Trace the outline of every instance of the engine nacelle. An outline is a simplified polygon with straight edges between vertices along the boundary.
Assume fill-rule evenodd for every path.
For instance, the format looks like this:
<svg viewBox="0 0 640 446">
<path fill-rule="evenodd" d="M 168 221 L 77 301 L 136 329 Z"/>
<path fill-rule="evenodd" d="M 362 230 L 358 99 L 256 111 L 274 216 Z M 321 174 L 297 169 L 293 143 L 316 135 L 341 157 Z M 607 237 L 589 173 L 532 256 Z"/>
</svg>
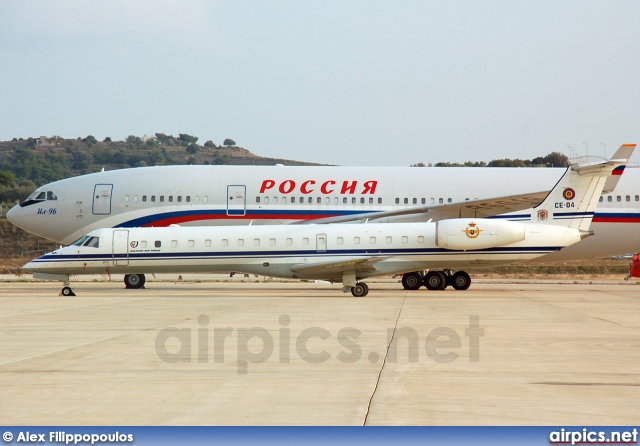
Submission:
<svg viewBox="0 0 640 446">
<path fill-rule="evenodd" d="M 521 223 L 495 219 L 450 219 L 436 222 L 436 243 L 438 247 L 454 250 L 469 250 L 482 249 L 507 245 L 525 240 L 525 225 Z"/>
</svg>

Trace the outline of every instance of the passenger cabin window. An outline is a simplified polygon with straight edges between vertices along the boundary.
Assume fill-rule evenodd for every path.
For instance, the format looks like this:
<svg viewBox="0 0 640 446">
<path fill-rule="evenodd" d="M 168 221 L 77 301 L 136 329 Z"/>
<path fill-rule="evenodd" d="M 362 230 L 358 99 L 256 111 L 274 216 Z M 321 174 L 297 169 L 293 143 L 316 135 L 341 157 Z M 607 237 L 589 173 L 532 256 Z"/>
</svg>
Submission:
<svg viewBox="0 0 640 446">
<path fill-rule="evenodd" d="M 154 245 L 155 245 L 156 248 L 160 248 L 161 246 L 161 241 L 155 241 Z"/>
<path fill-rule="evenodd" d="M 138 201 L 138 196 L 136 195 L 133 196 L 133 201 L 136 202 Z"/>
<path fill-rule="evenodd" d="M 421 204 L 426 204 L 426 198 L 422 198 L 421 200 Z"/>
<path fill-rule="evenodd" d="M 320 203 L 321 205 L 322 199 L 321 197 L 317 197 L 317 202 L 319 205 Z"/>
<path fill-rule="evenodd" d="M 392 238 L 391 236 L 387 236 L 385 239 L 385 241 L 387 244 L 391 244 L 392 242 Z"/>
<path fill-rule="evenodd" d="M 356 204 L 356 199 L 354 196 L 352 199 L 352 204 Z"/>
<path fill-rule="evenodd" d="M 382 199 L 380 196 L 378 199 L 378 204 L 382 204 Z"/>
<path fill-rule="evenodd" d="M 244 246 L 244 239 L 238 239 L 237 242 L 238 246 Z"/>
<path fill-rule="evenodd" d="M 639 201 L 640 201 L 640 197 L 639 195 L 635 195 L 635 197 L 634 197 L 636 202 Z"/>
<path fill-rule="evenodd" d="M 287 238 L 286 241 L 286 245 L 292 245 L 292 238 Z"/>
<path fill-rule="evenodd" d="M 408 204 L 408 198 L 404 198 L 404 204 Z"/>
<path fill-rule="evenodd" d="M 444 201 L 443 198 L 439 198 L 439 204 L 443 204 Z"/>
<path fill-rule="evenodd" d="M 142 196 L 142 201 L 145 202 L 147 201 L 147 196 L 145 195 Z"/>
<path fill-rule="evenodd" d="M 343 197 L 343 203 L 346 204 L 347 202 L 347 197 Z"/>
<path fill-rule="evenodd" d="M 417 241 L 419 243 L 424 243 L 424 236 L 418 236 Z"/>
<path fill-rule="evenodd" d="M 308 245 L 309 243 L 309 238 L 306 238 L 306 237 L 302 239 L 302 244 L 304 245 Z"/>
<path fill-rule="evenodd" d="M 621 202 L 621 196 L 617 196 L 617 202 Z"/>
<path fill-rule="evenodd" d="M 400 199 L 399 198 L 395 198 L 395 204 L 399 204 L 400 203 Z"/>
<path fill-rule="evenodd" d="M 195 245 L 195 244 L 194 240 L 188 240 L 188 247 L 194 247 Z"/>
<path fill-rule="evenodd" d="M 408 243 L 408 237 L 406 236 L 402 236 L 401 241 L 404 244 Z"/>
<path fill-rule="evenodd" d="M 260 197 L 258 197 L 260 196 L 256 197 L 256 203 L 260 203 Z"/>
<path fill-rule="evenodd" d="M 199 202 L 199 196 L 195 196 L 194 198 L 194 202 L 197 203 Z"/>
<path fill-rule="evenodd" d="M 358 237 L 354 237 L 353 242 L 355 244 L 359 244 L 360 242 L 360 238 Z"/>
<path fill-rule="evenodd" d="M 151 198 L 151 202 L 155 202 L 156 197 L 154 196 L 156 195 L 152 195 Z"/>
<path fill-rule="evenodd" d="M 342 245 L 343 243 L 343 237 L 338 237 L 336 241 L 338 245 Z"/>
<path fill-rule="evenodd" d="M 210 239 L 206 239 L 204 242 L 204 246 L 207 247 L 211 247 L 211 241 Z"/>
<path fill-rule="evenodd" d="M 413 198 L 413 204 L 417 204 L 417 198 Z"/>
<path fill-rule="evenodd" d="M 373 197 L 370 197 L 369 200 L 369 204 L 373 204 L 374 200 L 373 202 Z"/>
<path fill-rule="evenodd" d="M 165 198 L 164 196 L 160 196 L 160 200 L 158 201 L 163 202 L 164 202 Z"/>
<path fill-rule="evenodd" d="M 260 246 L 260 239 L 257 238 L 253 240 L 253 245 L 256 246 Z"/>
<path fill-rule="evenodd" d="M 452 203 L 452 198 L 448 198 L 447 201 L 448 203 Z"/>
<path fill-rule="evenodd" d="M 141 247 L 139 248 L 147 248 L 147 241 L 141 241 L 139 246 Z"/>
<path fill-rule="evenodd" d="M 612 202 L 612 196 L 608 196 L 607 199 L 608 202 Z"/>
<path fill-rule="evenodd" d="M 177 202 L 182 202 L 182 196 L 177 196 Z"/>
<path fill-rule="evenodd" d="M 228 240 L 226 239 L 222 239 L 221 241 L 221 245 L 224 247 L 228 246 Z"/>
<path fill-rule="evenodd" d="M 208 196 L 204 196 L 203 198 L 203 202 L 206 203 L 208 202 Z"/>
<path fill-rule="evenodd" d="M 178 246 L 178 244 L 177 240 L 172 240 L 171 243 L 171 247 L 174 248 Z"/>
<path fill-rule="evenodd" d="M 275 238 L 271 238 L 269 241 L 269 245 L 271 246 L 275 246 L 276 244 L 276 240 Z"/>
<path fill-rule="evenodd" d="M 173 202 L 173 196 L 169 196 L 168 199 L 169 202 Z"/>
<path fill-rule="evenodd" d="M 371 236 L 369 240 L 369 243 L 372 244 L 376 244 L 376 238 L 375 236 Z"/>
<path fill-rule="evenodd" d="M 629 195 L 628 195 L 625 197 L 627 202 L 630 202 L 631 200 Z"/>
<path fill-rule="evenodd" d="M 600 196 L 599 201 L 601 203 L 604 201 L 602 196 Z"/>
<path fill-rule="evenodd" d="M 191 197 L 190 196 L 186 196 L 185 198 L 186 202 L 190 203 L 189 202 L 191 201 Z"/>
</svg>

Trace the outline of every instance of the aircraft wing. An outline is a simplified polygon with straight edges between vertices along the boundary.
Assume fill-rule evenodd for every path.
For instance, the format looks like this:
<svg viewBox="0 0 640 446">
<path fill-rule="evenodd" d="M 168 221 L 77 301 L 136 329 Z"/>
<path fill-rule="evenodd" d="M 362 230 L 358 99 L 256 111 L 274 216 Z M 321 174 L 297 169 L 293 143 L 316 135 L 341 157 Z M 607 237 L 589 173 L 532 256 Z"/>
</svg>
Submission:
<svg viewBox="0 0 640 446">
<path fill-rule="evenodd" d="M 401 218 L 406 221 L 406 216 L 415 215 L 415 221 L 428 220 L 436 221 L 444 219 L 457 218 L 475 218 L 486 217 L 528 209 L 534 207 L 544 200 L 549 191 L 541 191 L 532 193 L 499 197 L 479 200 L 472 200 L 443 204 L 411 207 L 394 210 L 356 214 L 301 221 L 291 224 L 319 224 L 342 223 L 369 220 L 379 221 L 385 219 L 392 221 Z"/>
<path fill-rule="evenodd" d="M 365 258 L 359 257 L 355 258 L 351 257 L 319 263 L 307 264 L 295 264 L 290 267 L 292 271 L 304 276 L 315 277 L 324 277 L 328 278 L 332 277 L 341 278 L 344 271 L 351 271 L 369 273 L 376 273 L 375 264 L 390 257 L 386 256 L 384 257 L 371 257 Z"/>
</svg>

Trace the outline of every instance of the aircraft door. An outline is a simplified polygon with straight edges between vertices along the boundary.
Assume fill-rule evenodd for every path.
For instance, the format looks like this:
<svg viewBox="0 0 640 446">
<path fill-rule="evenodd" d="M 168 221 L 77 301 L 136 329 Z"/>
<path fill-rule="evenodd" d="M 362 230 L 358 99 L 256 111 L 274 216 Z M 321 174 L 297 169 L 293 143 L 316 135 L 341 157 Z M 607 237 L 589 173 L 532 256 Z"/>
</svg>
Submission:
<svg viewBox="0 0 640 446">
<path fill-rule="evenodd" d="M 93 201 L 92 211 L 94 215 L 111 215 L 111 205 L 113 185 L 111 184 L 96 184 L 94 188 Z"/>
<path fill-rule="evenodd" d="M 326 234 L 322 233 L 321 234 L 317 234 L 316 239 L 316 246 L 317 252 L 326 252 L 327 250 L 327 239 Z"/>
<path fill-rule="evenodd" d="M 246 214 L 246 186 L 242 185 L 227 185 L 227 215 L 234 216 L 242 216 Z"/>
<path fill-rule="evenodd" d="M 129 264 L 129 230 L 114 230 L 113 233 L 112 250 L 113 248 L 112 255 L 113 265 L 121 266 Z"/>
</svg>

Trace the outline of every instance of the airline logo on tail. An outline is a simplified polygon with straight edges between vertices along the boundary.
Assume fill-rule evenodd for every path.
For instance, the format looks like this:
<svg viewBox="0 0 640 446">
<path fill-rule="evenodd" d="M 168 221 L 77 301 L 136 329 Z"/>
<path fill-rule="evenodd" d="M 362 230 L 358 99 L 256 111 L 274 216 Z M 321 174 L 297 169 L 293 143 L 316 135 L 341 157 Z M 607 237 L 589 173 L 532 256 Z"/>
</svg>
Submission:
<svg viewBox="0 0 640 446">
<path fill-rule="evenodd" d="M 563 193 L 563 198 L 564 198 L 569 201 L 574 199 L 576 194 L 574 189 L 570 188 L 566 188 Z"/>
</svg>

